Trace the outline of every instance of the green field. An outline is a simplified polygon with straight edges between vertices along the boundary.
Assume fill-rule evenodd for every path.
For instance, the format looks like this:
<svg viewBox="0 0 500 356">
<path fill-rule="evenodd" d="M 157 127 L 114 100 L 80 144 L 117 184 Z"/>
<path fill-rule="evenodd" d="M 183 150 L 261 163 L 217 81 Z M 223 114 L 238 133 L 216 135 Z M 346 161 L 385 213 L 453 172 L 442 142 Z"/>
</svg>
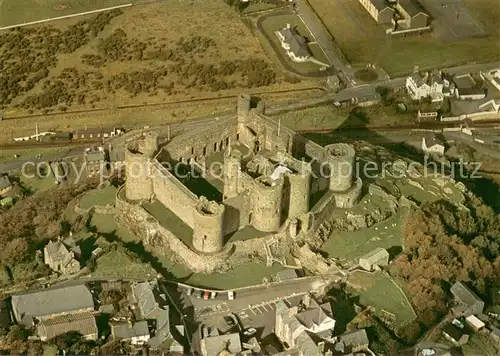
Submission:
<svg viewBox="0 0 500 356">
<path fill-rule="evenodd" d="M 111 7 L 135 2 L 138 0 L 0 0 L 0 27 L 8 26 L 31 22 L 69 15 Z"/>
<path fill-rule="evenodd" d="M 59 147 L 55 148 L 24 148 L 20 147 L 19 149 L 4 149 L 0 150 L 0 163 L 21 160 L 26 160 L 30 158 L 35 158 L 38 154 L 42 154 L 42 158 L 46 156 L 65 152 L 69 152 L 69 148 L 63 148 Z M 19 155 L 16 159 L 14 155 Z"/>
<path fill-rule="evenodd" d="M 362 305 L 373 307 L 377 316 L 383 316 L 382 309 L 395 315 L 395 319 L 393 324 L 396 329 L 409 322 L 415 319 L 416 315 L 404 292 L 390 277 L 382 272 L 369 273 L 362 271 L 356 271 L 349 276 L 348 283 L 348 292 L 354 296 L 359 296 L 359 301 Z"/>
<path fill-rule="evenodd" d="M 121 248 L 119 249 L 110 251 L 98 258 L 96 263 L 96 267 L 92 275 L 95 277 L 100 277 L 111 276 L 116 277 L 121 276 L 133 278 L 143 278 L 147 280 L 155 277 L 157 273 L 149 264 L 136 261 L 128 255 Z"/>
<path fill-rule="evenodd" d="M 83 196 L 80 202 L 80 207 L 83 209 L 88 209 L 96 205 L 104 206 L 108 205 L 114 205 L 115 202 L 117 189 L 113 186 L 108 186 L 103 189 L 91 191 Z"/>
<path fill-rule="evenodd" d="M 100 214 L 94 213 L 90 221 L 90 225 L 95 227 L 99 233 L 109 234 L 114 232 L 118 238 L 126 242 L 135 241 L 134 236 L 126 229 L 117 225 L 114 215 Z"/>
<path fill-rule="evenodd" d="M 356 262 L 362 256 L 379 247 L 387 249 L 401 247 L 403 243 L 403 237 L 400 228 L 405 212 L 403 208 L 399 213 L 381 222 L 374 225 L 367 229 L 363 229 L 352 232 L 344 231 L 334 231 L 320 249 L 325 252 L 330 256 L 335 257 L 341 260 L 346 260 L 352 263 Z"/>
<path fill-rule="evenodd" d="M 400 76 L 410 73 L 416 64 L 421 69 L 439 68 L 477 61 L 486 62 L 499 60 L 500 56 L 498 45 L 499 32 L 497 27 L 499 10 L 498 2 L 492 0 L 466 1 L 467 8 L 487 29 L 492 36 L 483 38 L 468 38 L 450 43 L 445 43 L 435 34 L 401 38 L 386 38 L 382 26 L 378 25 L 358 1 L 348 0 L 308 0 L 322 20 L 329 31 L 338 43 L 347 60 L 353 65 L 374 64 L 383 68 L 390 76 Z"/>
</svg>

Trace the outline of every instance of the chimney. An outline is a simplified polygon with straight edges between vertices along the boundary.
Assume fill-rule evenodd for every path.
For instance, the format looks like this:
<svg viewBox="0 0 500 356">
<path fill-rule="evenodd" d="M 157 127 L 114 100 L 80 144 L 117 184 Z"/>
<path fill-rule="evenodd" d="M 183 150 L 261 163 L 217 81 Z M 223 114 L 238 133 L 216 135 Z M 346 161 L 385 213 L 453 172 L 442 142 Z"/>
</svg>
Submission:
<svg viewBox="0 0 500 356">
<path fill-rule="evenodd" d="M 310 307 L 310 296 L 311 295 L 307 294 L 303 297 L 302 301 L 304 305 L 304 306 L 306 309 Z"/>
</svg>

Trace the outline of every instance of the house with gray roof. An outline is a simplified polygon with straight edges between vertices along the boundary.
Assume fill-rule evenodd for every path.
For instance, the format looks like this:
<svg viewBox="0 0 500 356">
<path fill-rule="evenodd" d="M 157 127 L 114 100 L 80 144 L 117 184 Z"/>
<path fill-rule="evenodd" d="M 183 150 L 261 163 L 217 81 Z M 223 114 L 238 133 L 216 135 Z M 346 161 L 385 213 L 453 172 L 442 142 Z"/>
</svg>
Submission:
<svg viewBox="0 0 500 356">
<path fill-rule="evenodd" d="M 359 3 L 365 8 L 375 21 L 379 24 L 391 23 L 394 17 L 395 10 L 384 0 L 359 0 Z"/>
<path fill-rule="evenodd" d="M 353 353 L 359 351 L 368 349 L 369 344 L 369 340 L 366 332 L 364 329 L 360 329 L 353 332 L 346 333 L 340 336 L 339 339 L 343 344 L 346 349 Z"/>
<path fill-rule="evenodd" d="M 155 328 L 151 337 L 148 341 L 148 344 L 152 347 L 160 347 L 166 341 L 172 338 L 170 330 L 169 312 L 169 308 L 165 300 L 160 295 L 158 292 L 158 286 L 156 281 L 136 283 L 131 286 L 131 293 L 129 297 L 131 305 L 137 308 L 138 319 L 150 320 L 154 320 Z"/>
<path fill-rule="evenodd" d="M 84 149 L 84 156 L 85 168 L 88 175 L 91 175 L 97 173 L 101 170 L 101 166 L 103 166 L 106 162 L 106 155 L 103 147 L 92 147 Z"/>
<path fill-rule="evenodd" d="M 292 61 L 300 63 L 308 61 L 311 57 L 311 54 L 307 45 L 306 39 L 298 33 L 297 29 L 292 27 L 287 23 L 287 27 L 275 32 L 280 41 L 282 47 L 286 52 Z"/>
<path fill-rule="evenodd" d="M 77 332 L 82 335 L 83 338 L 87 340 L 97 340 L 98 334 L 98 328 L 94 316 L 90 312 L 80 313 L 67 315 L 63 315 L 50 319 L 41 321 L 37 326 L 37 333 L 41 341 L 46 341 L 63 334 L 70 332 Z"/>
<path fill-rule="evenodd" d="M 76 260 L 74 251 L 69 251 L 65 244 L 61 240 L 53 242 L 51 240 L 44 248 L 44 261 L 53 271 L 68 275 L 75 274 L 80 271 L 80 263 Z"/>
<path fill-rule="evenodd" d="M 150 334 L 147 321 L 144 320 L 133 323 L 132 322 L 118 323 L 111 323 L 111 334 L 114 339 L 120 340 L 125 342 L 129 342 L 133 345 L 143 345 L 147 343 L 150 339 Z"/>
<path fill-rule="evenodd" d="M 415 29 L 427 27 L 429 23 L 429 15 L 423 11 L 423 9 L 413 0 L 398 0 L 396 8 L 399 13 L 405 20 L 405 24 L 408 29 Z"/>
<path fill-rule="evenodd" d="M 66 315 L 84 312 L 92 312 L 94 309 L 94 303 L 92 295 L 89 290 L 84 284 L 80 285 L 42 290 L 30 293 L 18 294 L 12 296 L 12 312 L 17 322 L 30 326 L 32 326 L 35 319 L 41 321 L 53 318 L 62 315 Z"/>
<path fill-rule="evenodd" d="M 371 251 L 363 256 L 359 258 L 359 264 L 364 270 L 371 271 L 377 267 L 387 266 L 389 262 L 389 255 L 388 251 L 383 248 L 379 247 Z"/>
<path fill-rule="evenodd" d="M 455 315 L 461 315 L 468 316 L 474 314 L 478 315 L 483 313 L 485 303 L 470 289 L 462 282 L 457 282 L 450 288 L 450 292 L 451 292 L 457 305 L 452 309 Z"/>
<path fill-rule="evenodd" d="M 242 347 L 240 338 L 239 333 L 233 333 L 229 334 L 212 336 L 210 336 L 200 339 L 201 355 L 206 356 L 220 355 L 224 353 L 229 354 L 237 354 L 242 351 Z"/>
<path fill-rule="evenodd" d="M 319 334 L 327 330 L 333 330 L 335 323 L 329 303 L 321 304 L 306 294 L 297 307 L 289 305 L 284 301 L 278 301 L 276 304 L 275 334 L 282 343 L 286 344 L 291 348 L 296 349 L 299 355 L 308 355 L 321 353 L 321 350 L 324 346 L 324 341 L 316 342 L 321 338 L 313 336 Z"/>
</svg>

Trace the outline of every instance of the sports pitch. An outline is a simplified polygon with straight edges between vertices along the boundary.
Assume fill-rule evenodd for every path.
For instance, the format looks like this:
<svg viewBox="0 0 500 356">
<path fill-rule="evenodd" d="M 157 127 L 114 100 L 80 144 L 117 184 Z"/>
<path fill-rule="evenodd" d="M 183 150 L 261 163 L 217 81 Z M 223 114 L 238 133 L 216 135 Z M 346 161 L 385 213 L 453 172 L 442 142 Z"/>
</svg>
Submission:
<svg viewBox="0 0 500 356">
<path fill-rule="evenodd" d="M 44 20 L 91 11 L 137 2 L 139 0 L 0 0 L 0 28 L 8 26 L 25 24 L 26 23 Z"/>
</svg>

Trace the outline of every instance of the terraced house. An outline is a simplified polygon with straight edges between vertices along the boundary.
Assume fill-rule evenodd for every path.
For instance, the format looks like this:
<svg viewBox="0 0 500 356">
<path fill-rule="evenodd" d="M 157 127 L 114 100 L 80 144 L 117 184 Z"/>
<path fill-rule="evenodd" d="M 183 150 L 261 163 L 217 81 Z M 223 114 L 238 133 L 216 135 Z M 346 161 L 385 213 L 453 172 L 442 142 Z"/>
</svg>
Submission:
<svg viewBox="0 0 500 356">
<path fill-rule="evenodd" d="M 377 23 L 381 24 L 390 23 L 393 19 L 395 11 L 385 0 L 359 0 L 360 4 L 364 7 Z"/>
</svg>

